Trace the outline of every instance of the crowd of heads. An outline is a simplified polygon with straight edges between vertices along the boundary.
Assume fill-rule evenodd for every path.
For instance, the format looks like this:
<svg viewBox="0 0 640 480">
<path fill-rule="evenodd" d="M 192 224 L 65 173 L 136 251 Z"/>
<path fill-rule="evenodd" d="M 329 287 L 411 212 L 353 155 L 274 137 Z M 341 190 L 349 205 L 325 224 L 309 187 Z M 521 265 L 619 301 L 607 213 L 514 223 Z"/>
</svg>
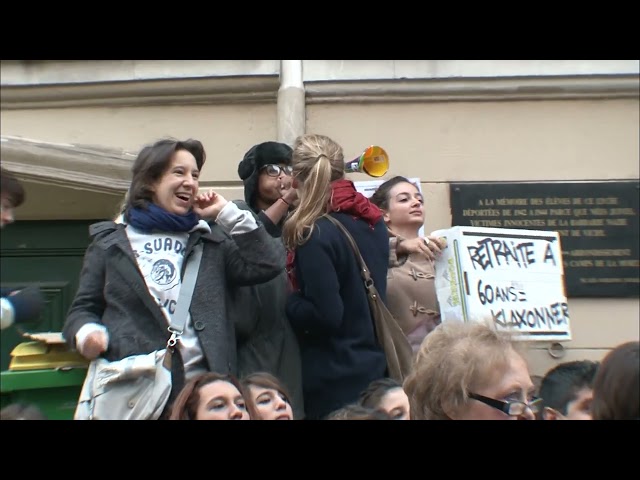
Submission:
<svg viewBox="0 0 640 480">
<path fill-rule="evenodd" d="M 290 397 L 287 389 L 279 379 L 267 372 L 256 372 L 239 379 L 233 375 L 224 375 L 212 372 L 198 374 L 187 382 L 173 403 L 168 419 L 173 420 L 294 420 Z"/>
<path fill-rule="evenodd" d="M 600 362 L 582 360 L 559 363 L 544 375 L 538 392 L 532 382 L 522 348 L 510 335 L 480 323 L 444 323 L 425 339 L 416 358 L 413 371 L 403 384 L 391 378 L 382 378 L 374 381 L 361 393 L 357 402 L 343 406 L 326 416 L 326 420 L 621 420 L 640 419 L 639 405 L 640 351 L 638 342 L 629 342 L 615 348 Z M 264 371 L 248 375 L 240 381 L 231 376 L 207 373 L 191 380 L 175 402 L 171 419 L 215 419 L 294 420 L 286 387 L 274 376 Z"/>
</svg>

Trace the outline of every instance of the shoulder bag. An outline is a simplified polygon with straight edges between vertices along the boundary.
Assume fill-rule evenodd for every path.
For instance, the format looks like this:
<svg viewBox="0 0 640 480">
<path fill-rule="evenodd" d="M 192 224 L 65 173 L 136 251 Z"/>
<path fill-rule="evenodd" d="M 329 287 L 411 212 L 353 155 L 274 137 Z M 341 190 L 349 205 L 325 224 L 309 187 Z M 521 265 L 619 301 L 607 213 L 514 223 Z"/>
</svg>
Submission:
<svg viewBox="0 0 640 480">
<path fill-rule="evenodd" d="M 74 420 L 154 420 L 159 418 L 165 407 L 172 389 L 171 363 L 173 352 L 184 330 L 187 317 L 202 255 L 202 243 L 194 247 L 193 258 L 188 261 L 181 287 L 175 311 L 168 328 L 170 335 L 166 348 L 146 354 L 129 356 L 121 360 L 111 362 L 103 358 L 99 358 L 90 362 L 74 416 Z"/>
<path fill-rule="evenodd" d="M 343 224 L 329 215 L 324 216 L 344 233 L 356 257 L 367 294 L 370 308 L 374 323 L 377 339 L 386 356 L 388 376 L 402 383 L 413 367 L 413 352 L 406 336 L 393 316 L 381 299 L 372 279 L 368 268 L 354 239 Z"/>
</svg>

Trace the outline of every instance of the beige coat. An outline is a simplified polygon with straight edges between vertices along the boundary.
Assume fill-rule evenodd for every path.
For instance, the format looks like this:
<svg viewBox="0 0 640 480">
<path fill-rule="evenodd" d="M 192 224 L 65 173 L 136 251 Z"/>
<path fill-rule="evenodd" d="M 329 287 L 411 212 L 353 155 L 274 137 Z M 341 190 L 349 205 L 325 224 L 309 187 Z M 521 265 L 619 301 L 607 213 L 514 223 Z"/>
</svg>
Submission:
<svg viewBox="0 0 640 480">
<path fill-rule="evenodd" d="M 392 236 L 390 240 L 390 260 L 387 278 L 387 306 L 407 336 L 414 352 L 418 349 L 422 341 L 435 327 L 441 323 L 440 312 L 435 290 L 435 277 L 434 262 L 419 254 L 398 257 L 396 252 L 397 242 L 402 241 L 401 237 Z"/>
</svg>

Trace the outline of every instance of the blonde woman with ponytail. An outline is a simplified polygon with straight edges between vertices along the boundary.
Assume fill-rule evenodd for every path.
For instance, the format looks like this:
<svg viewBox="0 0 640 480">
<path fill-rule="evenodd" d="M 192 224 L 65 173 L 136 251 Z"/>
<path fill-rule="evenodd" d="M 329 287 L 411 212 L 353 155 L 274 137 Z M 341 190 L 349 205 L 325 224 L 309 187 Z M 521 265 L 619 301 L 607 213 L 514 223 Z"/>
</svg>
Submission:
<svg viewBox="0 0 640 480">
<path fill-rule="evenodd" d="M 283 230 L 283 239 L 289 251 L 287 266 L 293 290 L 287 301 L 286 311 L 290 322 L 298 336 L 301 350 L 305 411 L 308 419 L 322 419 L 333 411 L 357 401 L 360 393 L 373 381 L 386 376 L 386 363 L 385 356 L 376 339 L 367 297 L 356 259 L 345 235 L 324 216 L 329 215 L 343 224 L 354 238 L 368 267 L 380 295 L 386 300 L 386 277 L 389 254 L 388 236 L 381 211 L 365 197 L 356 191 L 353 182 L 344 178 L 344 157 L 342 147 L 327 136 L 307 134 L 295 139 L 292 157 L 293 185 L 298 191 L 299 205 L 285 223 Z"/>
</svg>

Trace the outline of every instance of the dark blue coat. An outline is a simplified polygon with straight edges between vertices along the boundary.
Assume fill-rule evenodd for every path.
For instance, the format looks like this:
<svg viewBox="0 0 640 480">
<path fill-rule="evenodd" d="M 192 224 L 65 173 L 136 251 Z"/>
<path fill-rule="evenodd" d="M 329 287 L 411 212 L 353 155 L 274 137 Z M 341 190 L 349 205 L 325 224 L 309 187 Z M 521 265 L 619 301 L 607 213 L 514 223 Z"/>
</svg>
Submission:
<svg viewBox="0 0 640 480">
<path fill-rule="evenodd" d="M 307 418 L 322 418 L 333 411 L 357 400 L 361 391 L 372 381 L 386 376 L 386 363 L 384 354 L 378 343 L 362 277 L 354 254 L 344 234 L 327 219 L 321 218 L 316 223 L 311 237 L 305 244 L 297 248 L 295 256 L 295 274 L 301 291 L 288 296 L 286 312 L 291 324 L 298 335 L 301 351 L 304 395 Z M 354 238 L 369 269 L 373 280 L 382 298 L 386 301 L 386 282 L 389 254 L 388 232 L 381 218 L 372 228 L 367 222 L 344 213 L 331 213 L 335 218 L 344 224 Z"/>
</svg>

